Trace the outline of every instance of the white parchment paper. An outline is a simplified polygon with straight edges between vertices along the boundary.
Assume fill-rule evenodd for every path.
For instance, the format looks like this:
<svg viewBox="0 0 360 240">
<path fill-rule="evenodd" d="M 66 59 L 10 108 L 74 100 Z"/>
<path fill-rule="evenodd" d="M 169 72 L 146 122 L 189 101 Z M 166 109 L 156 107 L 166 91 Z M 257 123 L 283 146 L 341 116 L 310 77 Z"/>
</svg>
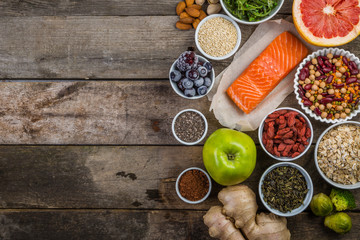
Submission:
<svg viewBox="0 0 360 240">
<path fill-rule="evenodd" d="M 222 72 L 216 78 L 214 88 L 208 95 L 208 99 L 212 102 L 210 108 L 221 125 L 226 127 L 243 131 L 251 131 L 256 130 L 267 113 L 277 108 L 290 93 L 294 90 L 293 85 L 294 77 L 297 67 L 294 68 L 278 85 L 250 114 L 246 114 L 236 106 L 226 93 L 227 89 L 233 82 L 259 54 L 279 35 L 285 31 L 289 31 L 307 46 L 309 54 L 319 48 L 305 42 L 298 33 L 293 24 L 285 20 L 281 19 L 266 22 L 259 25 L 251 36 L 247 41 L 235 55 L 232 63 Z"/>
</svg>

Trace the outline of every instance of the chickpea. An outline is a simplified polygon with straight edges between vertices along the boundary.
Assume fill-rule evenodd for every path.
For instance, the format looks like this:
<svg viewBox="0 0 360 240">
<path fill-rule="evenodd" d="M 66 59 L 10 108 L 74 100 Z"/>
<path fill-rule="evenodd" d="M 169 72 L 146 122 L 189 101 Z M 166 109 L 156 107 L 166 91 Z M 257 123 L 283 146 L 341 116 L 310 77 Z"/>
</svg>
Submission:
<svg viewBox="0 0 360 240">
<path fill-rule="evenodd" d="M 313 58 L 311 62 L 312 62 L 312 64 L 316 65 L 318 62 L 316 58 Z"/>
<path fill-rule="evenodd" d="M 314 65 L 310 65 L 309 68 L 311 70 L 312 70 L 316 67 Z"/>
<path fill-rule="evenodd" d="M 321 88 L 318 90 L 319 95 L 320 94 L 322 94 L 324 90 Z"/>
<path fill-rule="evenodd" d="M 355 76 L 359 79 L 360 79 L 360 73 Z"/>
<path fill-rule="evenodd" d="M 328 112 L 322 112 L 321 115 L 322 118 L 326 118 L 328 114 L 326 113 Z"/>
<path fill-rule="evenodd" d="M 349 108 L 346 108 L 345 111 L 345 113 L 349 114 L 351 111 Z"/>
<path fill-rule="evenodd" d="M 335 75 L 337 78 L 341 78 L 342 77 L 342 73 L 338 72 L 336 72 Z"/>
<path fill-rule="evenodd" d="M 325 108 L 326 107 L 322 104 L 321 105 L 320 103 L 319 108 L 322 112 Z"/>
<path fill-rule="evenodd" d="M 343 108 L 347 107 L 347 104 L 346 103 L 342 103 L 341 105 Z"/>
<path fill-rule="evenodd" d="M 314 75 L 315 73 L 315 71 L 313 69 L 309 71 L 310 73 L 310 74 Z"/>
<path fill-rule="evenodd" d="M 320 100 L 324 97 L 323 96 L 319 94 L 317 97 L 318 100 Z"/>
<path fill-rule="evenodd" d="M 310 110 L 314 111 L 315 107 L 316 108 L 313 104 L 311 107 L 310 105 Z"/>
<path fill-rule="evenodd" d="M 301 80 L 300 79 L 298 83 L 301 85 L 303 85 L 305 82 Z"/>
<path fill-rule="evenodd" d="M 335 64 L 336 67 L 340 67 L 342 65 L 341 61 L 337 61 Z"/>
<path fill-rule="evenodd" d="M 316 93 L 314 92 L 316 91 L 312 90 L 309 92 L 313 95 Z"/>
<path fill-rule="evenodd" d="M 347 117 L 346 113 L 342 112 L 340 117 L 343 119 L 345 119 Z"/>
<path fill-rule="evenodd" d="M 328 52 L 327 56 L 330 60 L 331 59 L 333 58 L 333 54 L 329 53 Z"/>
<path fill-rule="evenodd" d="M 339 89 L 335 89 L 335 91 L 334 89 L 335 93 L 339 93 L 340 92 Z"/>
<path fill-rule="evenodd" d="M 309 100 L 313 102 L 315 99 L 315 97 L 314 96 L 310 96 Z"/>
<path fill-rule="evenodd" d="M 314 84 L 313 86 L 312 84 L 312 90 L 316 91 L 320 88 L 318 86 Z"/>
<path fill-rule="evenodd" d="M 317 102 L 313 105 L 315 105 L 315 107 L 319 107 L 320 104 Z"/>
<path fill-rule="evenodd" d="M 311 83 L 311 80 L 308 78 L 305 79 L 305 84 L 307 84 Z"/>
<path fill-rule="evenodd" d="M 326 84 L 325 82 L 322 82 L 319 84 L 320 88 L 325 88 Z"/>
<path fill-rule="evenodd" d="M 336 110 L 341 111 L 343 110 L 343 107 L 340 105 L 339 104 L 336 108 Z"/>
<path fill-rule="evenodd" d="M 328 94 L 334 94 L 335 93 L 334 89 L 328 89 Z"/>
<path fill-rule="evenodd" d="M 305 97 L 310 98 L 311 96 L 312 95 L 308 92 L 306 92 L 305 95 Z"/>
<path fill-rule="evenodd" d="M 336 119 L 340 118 L 340 114 L 338 113 L 336 113 L 334 117 L 336 118 L 334 119 Z"/>
<path fill-rule="evenodd" d="M 304 89 L 307 84 L 303 83 L 305 84 L 302 84 L 302 86 Z"/>
<path fill-rule="evenodd" d="M 338 61 L 335 57 L 333 60 L 332 58 L 332 62 L 335 63 Z"/>
<path fill-rule="evenodd" d="M 341 88 L 340 92 L 342 93 L 346 93 L 348 91 L 344 88 Z"/>
<path fill-rule="evenodd" d="M 331 103 L 327 103 L 326 107 L 329 109 L 333 108 L 332 107 L 332 104 Z"/>
<path fill-rule="evenodd" d="M 339 69 L 339 70 L 341 73 L 345 73 L 346 71 L 345 67 L 341 66 Z"/>
<path fill-rule="evenodd" d="M 309 78 L 312 82 L 313 81 L 315 80 L 315 75 L 310 75 Z"/>
<path fill-rule="evenodd" d="M 315 80 L 314 83 L 315 85 L 319 86 L 320 82 L 317 80 Z"/>
<path fill-rule="evenodd" d="M 321 74 L 318 70 L 317 72 L 316 70 L 315 75 L 317 77 L 321 76 Z"/>
</svg>

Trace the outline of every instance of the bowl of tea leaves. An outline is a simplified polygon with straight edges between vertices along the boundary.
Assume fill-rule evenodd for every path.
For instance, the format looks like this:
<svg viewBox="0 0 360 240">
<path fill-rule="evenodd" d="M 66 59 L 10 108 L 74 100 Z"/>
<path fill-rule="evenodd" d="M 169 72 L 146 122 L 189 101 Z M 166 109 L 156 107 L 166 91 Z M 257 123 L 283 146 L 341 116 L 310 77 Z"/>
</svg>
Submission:
<svg viewBox="0 0 360 240">
<path fill-rule="evenodd" d="M 281 162 L 283 163 L 278 163 L 271 166 L 263 173 L 259 183 L 259 192 L 260 198 L 264 206 L 271 212 L 279 216 L 288 217 L 297 215 L 306 209 L 310 203 L 313 195 L 313 184 L 311 178 L 305 169 L 295 163 L 287 162 Z"/>
</svg>

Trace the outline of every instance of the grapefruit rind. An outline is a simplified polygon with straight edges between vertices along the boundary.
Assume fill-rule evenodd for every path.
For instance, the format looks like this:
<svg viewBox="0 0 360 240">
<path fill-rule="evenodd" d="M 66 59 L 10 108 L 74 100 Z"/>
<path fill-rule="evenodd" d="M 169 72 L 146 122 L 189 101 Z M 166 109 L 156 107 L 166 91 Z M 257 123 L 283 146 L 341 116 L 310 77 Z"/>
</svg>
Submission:
<svg viewBox="0 0 360 240">
<path fill-rule="evenodd" d="M 338 37 L 328 38 L 322 37 L 322 38 L 314 36 L 312 32 L 307 28 L 302 20 L 302 16 L 300 6 L 302 0 L 294 0 L 293 5 L 293 9 L 292 9 L 294 25 L 301 36 L 304 39 L 308 42 L 314 45 L 326 47 L 337 46 L 343 45 L 355 39 L 360 33 L 360 22 L 356 25 L 352 25 L 354 26 L 353 30 L 349 32 L 346 36 L 342 37 Z M 358 5 L 360 8 L 360 1 L 358 1 L 359 5 Z"/>
</svg>

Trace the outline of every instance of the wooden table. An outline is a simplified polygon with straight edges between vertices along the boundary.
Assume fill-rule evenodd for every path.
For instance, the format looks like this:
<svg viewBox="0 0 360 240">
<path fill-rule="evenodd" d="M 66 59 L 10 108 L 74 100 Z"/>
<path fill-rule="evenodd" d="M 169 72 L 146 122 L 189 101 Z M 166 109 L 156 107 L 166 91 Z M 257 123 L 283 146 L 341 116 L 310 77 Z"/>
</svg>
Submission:
<svg viewBox="0 0 360 240">
<path fill-rule="evenodd" d="M 197 100 L 186 100 L 176 95 L 168 81 L 168 71 L 173 61 L 189 46 L 194 46 L 194 31 L 177 31 L 174 26 L 177 19 L 175 12 L 176 0 L 157 1 L 153 0 L 104 0 L 72 1 L 32 0 L 24 1 L 2 0 L 0 4 L 0 76 L 3 81 L 0 92 L 0 238 L 5 240 L 30 239 L 108 239 L 211 239 L 201 219 L 210 206 L 219 204 L 216 196 L 221 186 L 215 186 L 209 199 L 198 205 L 185 204 L 177 196 L 175 190 L 175 179 L 183 169 L 193 166 L 204 167 L 202 161 L 202 144 L 194 146 L 183 146 L 174 139 L 171 132 L 171 122 L 176 113 L 185 108 L 194 108 L 203 112 L 209 121 L 208 135 L 221 127 L 209 109 L 209 101 L 205 98 Z M 360 215 L 358 209 L 349 213 L 353 220 L 353 229 L 346 235 L 337 235 L 323 226 L 323 220 L 307 211 L 295 217 L 288 218 L 288 226 L 294 239 L 360 239 Z M 259 178 L 265 169 L 275 162 L 262 151 L 255 131 L 248 133 L 256 142 L 258 150 L 257 166 L 253 174 L 245 183 L 256 191 Z M 315 194 L 320 192 L 329 193 L 331 188 L 318 174 L 313 163 L 313 148 L 303 157 L 295 162 L 305 167 L 314 180 Z M 360 38 L 342 47 L 360 57 Z M 257 26 L 241 25 L 243 45 Z M 285 18 L 291 14 L 291 1 L 286 1 L 276 18 Z M 320 134 L 328 125 L 312 121 L 315 131 L 315 142 Z M 292 93 L 281 105 L 299 108 Z M 219 74 L 232 60 L 213 63 Z M 352 191 L 359 201 L 360 191 Z M 264 208 L 258 199 L 260 210 Z"/>
</svg>

